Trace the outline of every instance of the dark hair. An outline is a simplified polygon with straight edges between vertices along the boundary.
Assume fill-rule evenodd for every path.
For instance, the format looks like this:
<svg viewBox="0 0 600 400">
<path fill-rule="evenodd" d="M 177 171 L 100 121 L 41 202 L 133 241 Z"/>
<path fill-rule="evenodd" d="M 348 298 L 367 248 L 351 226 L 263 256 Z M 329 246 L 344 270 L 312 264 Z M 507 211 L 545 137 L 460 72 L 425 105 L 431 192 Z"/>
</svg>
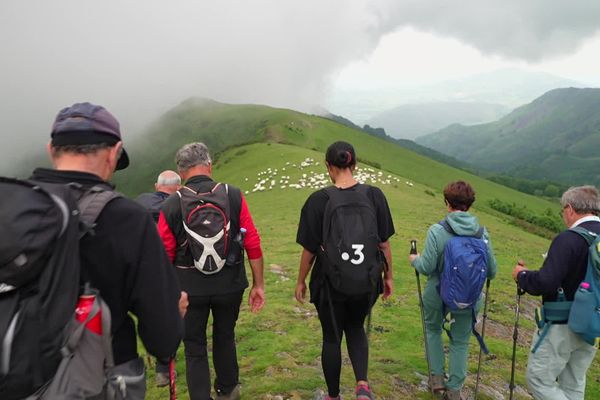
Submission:
<svg viewBox="0 0 600 400">
<path fill-rule="evenodd" d="M 453 210 L 468 211 L 475 200 L 475 192 L 469 183 L 462 181 L 455 181 L 447 184 L 443 191 L 445 201 L 449 204 Z"/>
<path fill-rule="evenodd" d="M 338 167 L 339 168 L 350 168 L 356 165 L 356 157 L 354 148 L 351 144 L 343 141 L 339 141 L 334 143 L 329 146 L 326 152 L 326 161 L 329 165 Z"/>
</svg>

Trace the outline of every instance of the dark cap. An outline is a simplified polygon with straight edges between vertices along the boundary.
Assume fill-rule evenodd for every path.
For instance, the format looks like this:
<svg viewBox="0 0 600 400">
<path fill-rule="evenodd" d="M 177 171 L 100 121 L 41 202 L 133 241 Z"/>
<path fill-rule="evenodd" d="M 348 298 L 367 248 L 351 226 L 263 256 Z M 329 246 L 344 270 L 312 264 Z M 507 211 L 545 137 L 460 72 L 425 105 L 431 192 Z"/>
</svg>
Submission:
<svg viewBox="0 0 600 400">
<path fill-rule="evenodd" d="M 51 134 L 53 146 L 96 144 L 107 143 L 105 144 L 113 145 L 122 140 L 119 123 L 113 115 L 107 111 L 104 107 L 86 102 L 84 103 L 77 103 L 69 107 L 62 109 L 58 114 L 53 125 Z M 126 168 L 129 164 L 129 158 L 124 148 L 115 168 L 119 170 Z"/>
</svg>

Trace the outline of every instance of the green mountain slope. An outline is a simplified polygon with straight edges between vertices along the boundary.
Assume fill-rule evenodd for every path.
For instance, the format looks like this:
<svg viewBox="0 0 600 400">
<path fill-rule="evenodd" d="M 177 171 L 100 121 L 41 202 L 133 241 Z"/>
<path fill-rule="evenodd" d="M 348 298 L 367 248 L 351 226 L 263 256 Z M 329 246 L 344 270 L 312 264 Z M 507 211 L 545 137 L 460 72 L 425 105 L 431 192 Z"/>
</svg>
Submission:
<svg viewBox="0 0 600 400">
<path fill-rule="evenodd" d="M 480 168 L 532 179 L 549 179 L 569 184 L 589 183 L 598 185 L 600 181 L 600 157 L 596 149 L 600 142 L 600 89 L 581 89 L 569 88 L 550 91 L 529 104 L 519 108 L 496 122 L 473 126 L 453 125 L 435 133 L 419 138 L 418 143 L 475 165 Z"/>
<path fill-rule="evenodd" d="M 121 190 L 130 195 L 152 190 L 157 173 L 164 169 L 174 169 L 174 154 L 183 144 L 195 141 L 204 141 L 214 154 L 238 145 L 260 142 L 283 143 L 324 152 L 328 145 L 337 140 L 345 140 L 355 144 L 360 161 L 379 166 L 384 170 L 399 174 L 411 181 L 422 183 L 438 191 L 450 180 L 467 179 L 478 189 L 478 199 L 482 205 L 492 199 L 523 204 L 537 212 L 543 212 L 556 206 L 544 200 L 512 190 L 459 169 L 453 168 L 415 153 L 396 144 L 343 125 L 329 119 L 288 110 L 255 105 L 230 105 L 202 99 L 189 99 L 165 114 L 138 140 L 127 145 L 133 162 L 129 168 L 117 174 L 115 180 Z"/>
<path fill-rule="evenodd" d="M 238 355 L 240 364 L 243 398 L 274 399 L 277 395 L 284 399 L 312 399 L 325 387 L 320 365 L 320 328 L 313 305 L 297 304 L 293 296 L 301 247 L 294 242 L 300 209 L 310 193 L 327 181 L 322 152 L 288 144 L 272 143 L 256 143 L 230 149 L 222 153 L 214 169 L 214 179 L 235 183 L 244 192 L 262 239 L 265 262 L 267 304 L 261 314 L 251 314 L 244 300 L 237 329 Z M 370 382 L 378 399 L 431 398 L 422 384 L 426 371 L 414 273 L 406 261 L 409 240 L 415 237 L 421 250 L 428 226 L 444 217 L 445 210 L 438 188 L 416 183 L 411 186 L 405 183 L 411 179 L 402 172 L 392 173 L 360 164 L 356 175 L 362 180 L 380 187 L 388 199 L 397 232 L 391 239 L 395 288 L 393 298 L 386 303 L 378 302 L 374 309 L 370 342 Z M 499 268 L 498 278 L 492 283 L 489 316 L 485 336 L 493 356 L 484 359 L 482 369 L 481 399 L 501 398 L 508 395 L 515 286 L 509 275 L 517 257 L 522 257 L 531 268 L 538 268 L 548 245 L 548 241 L 507 223 L 503 216 L 490 211 L 478 199 L 473 210 L 491 233 Z M 517 356 L 517 399 L 524 399 L 525 371 L 528 348 L 533 330 L 533 306 L 538 303 L 530 297 L 524 297 L 521 304 L 523 311 Z M 353 399 L 353 376 L 345 348 L 342 381 L 342 396 Z M 588 374 L 588 400 L 600 389 L 600 363 L 596 362 Z M 478 353 L 476 341 L 471 340 L 467 389 L 473 389 Z M 178 367 L 178 395 L 186 397 L 184 357 L 180 347 Z M 166 399 L 167 390 L 150 387 L 149 400 Z M 498 192 L 508 190 L 498 185 Z M 364 143 L 356 147 L 359 154 Z"/>
</svg>

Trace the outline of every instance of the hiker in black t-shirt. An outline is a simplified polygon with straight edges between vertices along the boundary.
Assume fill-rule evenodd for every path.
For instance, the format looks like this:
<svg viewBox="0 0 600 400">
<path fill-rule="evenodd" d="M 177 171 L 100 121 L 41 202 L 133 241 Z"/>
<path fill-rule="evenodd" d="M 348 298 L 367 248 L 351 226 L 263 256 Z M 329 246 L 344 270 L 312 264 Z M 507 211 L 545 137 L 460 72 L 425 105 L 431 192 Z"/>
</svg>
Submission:
<svg viewBox="0 0 600 400">
<path fill-rule="evenodd" d="M 391 262 L 391 251 L 388 239 L 395 233 L 390 211 L 385 197 L 379 188 L 361 184 L 352 176 L 356 165 L 356 155 L 352 145 L 345 142 L 336 142 L 329 146 L 326 155 L 326 163 L 329 175 L 335 186 L 317 191 L 310 195 L 302 209 L 296 241 L 303 247 L 295 296 L 299 302 L 303 302 L 306 294 L 305 279 L 314 263 L 310 279 L 310 301 L 315 304 L 323 331 L 322 366 L 328 389 L 328 399 L 338 399 L 340 394 L 341 350 L 341 337 L 345 334 L 349 354 L 357 382 L 356 393 L 357 399 L 365 400 L 373 398 L 368 383 L 367 375 L 368 367 L 368 342 L 364 327 L 364 321 L 379 294 L 383 293 L 384 300 L 391 295 L 393 286 Z M 376 277 L 372 293 L 350 295 L 339 291 L 332 287 L 331 278 L 325 271 L 325 265 L 329 265 L 332 251 L 326 254 L 325 250 L 323 226 L 329 226 L 327 207 L 331 197 L 361 199 L 357 192 L 364 193 L 365 200 L 374 212 L 371 216 L 377 221 L 363 221 L 372 224 L 376 222 L 377 253 L 383 253 L 380 264 L 386 264 L 382 279 L 380 271 Z M 338 254 L 344 262 L 351 262 L 356 268 L 360 267 L 368 251 L 362 244 L 353 244 L 349 253 L 341 250 Z"/>
</svg>

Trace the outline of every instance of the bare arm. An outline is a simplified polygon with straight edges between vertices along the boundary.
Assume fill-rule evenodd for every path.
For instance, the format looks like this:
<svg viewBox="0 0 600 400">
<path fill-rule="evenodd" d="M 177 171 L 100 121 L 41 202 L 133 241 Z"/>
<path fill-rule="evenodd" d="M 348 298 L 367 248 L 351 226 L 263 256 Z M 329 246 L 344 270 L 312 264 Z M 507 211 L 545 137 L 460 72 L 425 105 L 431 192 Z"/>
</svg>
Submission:
<svg viewBox="0 0 600 400">
<path fill-rule="evenodd" d="M 296 300 L 303 304 L 305 298 L 306 292 L 306 285 L 305 280 L 312 267 L 315 255 L 306 249 L 304 247 L 301 255 L 300 264 L 295 294 Z"/>
<path fill-rule="evenodd" d="M 252 280 L 253 278 L 252 286 L 249 297 L 249 304 L 252 312 L 259 312 L 263 307 L 265 302 L 264 283 L 264 273 L 263 275 L 264 266 L 263 257 L 255 259 L 249 259 L 250 264 L 252 272 Z"/>
<path fill-rule="evenodd" d="M 387 299 L 393 292 L 393 278 L 392 259 L 391 248 L 389 240 L 379 244 L 379 247 L 382 251 L 386 260 L 386 266 L 384 269 L 384 287 L 383 300 Z"/>
</svg>

